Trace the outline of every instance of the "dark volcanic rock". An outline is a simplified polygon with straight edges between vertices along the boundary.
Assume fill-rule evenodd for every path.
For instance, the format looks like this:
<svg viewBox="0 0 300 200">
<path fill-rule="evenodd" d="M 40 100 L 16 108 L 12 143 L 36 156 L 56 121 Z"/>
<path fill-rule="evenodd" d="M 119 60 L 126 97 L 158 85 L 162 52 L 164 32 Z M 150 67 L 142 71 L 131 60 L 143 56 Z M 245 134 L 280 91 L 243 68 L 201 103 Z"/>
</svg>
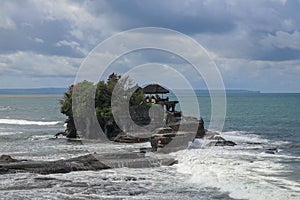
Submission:
<svg viewBox="0 0 300 200">
<path fill-rule="evenodd" d="M 153 135 L 151 137 L 151 141 L 150 139 L 152 150 L 153 151 L 158 151 L 162 153 L 169 153 L 175 151 L 181 150 L 187 148 L 189 142 L 193 140 L 195 137 L 195 133 L 191 132 L 177 132 L 173 131 L 173 129 L 169 127 L 164 127 L 166 128 L 160 128 L 155 130 Z"/>
<path fill-rule="evenodd" d="M 119 153 L 117 154 L 105 154 L 101 155 L 95 154 L 90 154 L 86 155 L 65 160 L 49 161 L 23 161 L 17 162 L 17 160 L 11 158 L 15 162 L 6 162 L 0 163 L 0 174 L 12 173 L 23 172 L 38 173 L 42 174 L 61 173 L 67 173 L 73 171 L 96 170 L 100 170 L 112 168 L 128 167 L 131 168 L 140 168 L 155 167 L 163 165 L 171 165 L 176 164 L 177 161 L 173 159 L 159 159 L 150 157 L 146 157 L 144 153 Z M 8 157 L 4 156 L 5 160 Z"/>
<path fill-rule="evenodd" d="M 220 140 L 216 142 L 215 145 L 216 146 L 234 146 L 237 144 L 231 141 L 224 140 Z"/>
<path fill-rule="evenodd" d="M 140 137 L 128 135 L 117 135 L 119 136 L 115 137 L 114 142 L 127 143 L 139 143 L 146 142 L 150 141 L 150 138 L 148 137 L 144 138 L 146 137 Z"/>
<path fill-rule="evenodd" d="M 235 142 L 227 140 L 222 137 L 217 133 L 213 132 L 208 132 L 206 133 L 206 137 L 208 140 L 212 140 L 212 142 L 210 142 L 210 146 L 233 146 L 238 145 Z"/>
<path fill-rule="evenodd" d="M 1 155 L 0 158 L 0 163 L 6 163 L 17 162 L 18 160 L 12 158 L 11 156 L 7 155 Z"/>
<path fill-rule="evenodd" d="M 196 138 L 203 138 L 205 136 L 206 130 L 204 127 L 204 122 L 202 118 L 201 117 L 198 123 L 198 128 L 196 136 Z"/>
<path fill-rule="evenodd" d="M 1 164 L 0 167 L 7 169 L 5 173 L 27 172 L 44 174 L 59 173 L 67 173 L 72 171 L 93 170 L 107 169 L 109 167 L 100 162 L 96 159 L 90 154 L 88 155 L 79 157 L 66 160 L 48 161 L 29 161 L 17 162 L 13 163 Z"/>
<path fill-rule="evenodd" d="M 193 118 L 187 117 L 185 117 L 185 122 L 179 122 L 181 121 L 174 123 L 168 124 L 169 127 L 172 128 L 173 131 L 179 131 L 179 127 L 182 131 L 189 132 L 197 130 L 196 133 L 195 138 L 203 138 L 205 135 L 206 131 L 204 127 L 204 122 L 202 118 L 199 120 Z"/>
<path fill-rule="evenodd" d="M 278 152 L 278 148 L 269 148 L 267 149 L 266 149 L 265 153 L 272 154 L 274 154 Z"/>
</svg>

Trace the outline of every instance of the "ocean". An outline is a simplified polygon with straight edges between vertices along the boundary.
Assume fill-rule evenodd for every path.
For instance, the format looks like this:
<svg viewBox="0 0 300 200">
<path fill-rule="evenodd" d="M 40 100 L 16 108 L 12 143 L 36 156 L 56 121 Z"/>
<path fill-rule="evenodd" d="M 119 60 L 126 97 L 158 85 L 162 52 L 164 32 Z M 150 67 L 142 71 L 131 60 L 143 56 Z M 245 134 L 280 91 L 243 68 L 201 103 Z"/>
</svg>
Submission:
<svg viewBox="0 0 300 200">
<path fill-rule="evenodd" d="M 220 134 L 226 139 L 238 144 L 233 147 L 213 147 L 204 145 L 205 141 L 197 139 L 185 150 L 171 153 L 167 155 L 175 158 L 180 162 L 173 166 L 165 166 L 153 168 L 134 169 L 124 168 L 95 171 L 85 171 L 62 174 L 55 174 L 45 175 L 26 173 L 8 174 L 0 175 L 0 199 L 198 199 L 283 199 L 300 199 L 300 94 L 231 93 L 227 95 L 227 111 L 224 128 Z M 87 147 L 77 140 L 70 140 L 63 138 L 54 139 L 54 134 L 64 130 L 64 121 L 66 117 L 60 113 L 59 101 L 63 96 L 51 94 L 45 95 L 33 94 L 29 95 L 3 94 L 0 97 L 0 154 L 7 154 L 18 159 L 43 160 L 53 160 L 70 158 L 88 153 Z M 208 94 L 198 94 L 201 114 L 207 128 L 210 118 L 210 98 Z M 88 147 L 94 151 L 116 151 L 119 146 L 102 148 L 98 145 Z M 150 147 L 149 143 L 128 145 L 131 150 L 141 147 Z M 278 148 L 278 152 L 274 154 L 265 153 L 269 148 Z M 189 108 L 191 113 L 195 108 Z M 188 94 L 185 100 L 189 100 Z"/>
</svg>

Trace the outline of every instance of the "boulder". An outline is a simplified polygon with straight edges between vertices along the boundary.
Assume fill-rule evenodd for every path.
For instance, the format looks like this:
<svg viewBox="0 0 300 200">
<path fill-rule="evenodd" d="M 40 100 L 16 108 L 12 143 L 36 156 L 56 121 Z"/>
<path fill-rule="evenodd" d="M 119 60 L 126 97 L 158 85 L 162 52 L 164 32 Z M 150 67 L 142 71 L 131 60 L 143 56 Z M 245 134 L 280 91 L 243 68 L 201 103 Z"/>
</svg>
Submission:
<svg viewBox="0 0 300 200">
<path fill-rule="evenodd" d="M 139 143 L 146 142 L 150 141 L 150 138 L 146 137 L 140 137 L 128 135 L 118 135 L 118 136 L 114 138 L 114 142 L 127 143 Z"/>
<path fill-rule="evenodd" d="M 151 145 L 153 151 L 157 151 L 157 148 L 160 147 L 161 147 L 169 143 L 176 134 L 176 132 L 173 132 L 173 129 L 169 127 L 162 127 L 154 130 L 152 135 L 150 139 Z"/>
<path fill-rule="evenodd" d="M 274 154 L 278 152 L 278 148 L 269 148 L 265 150 L 265 153 L 272 154 Z"/>
<path fill-rule="evenodd" d="M 152 151 L 157 151 L 163 153 L 168 153 L 176 151 L 182 150 L 188 147 L 188 143 L 194 139 L 195 135 L 195 133 L 191 132 L 175 132 L 165 133 L 161 130 L 160 134 L 153 134 L 150 140 L 152 149 Z"/>
<path fill-rule="evenodd" d="M 174 131 L 178 131 L 180 127 L 182 131 L 190 132 L 193 131 L 197 130 L 195 134 L 195 138 L 202 138 L 205 136 L 206 130 L 204 127 L 204 122 L 202 118 L 199 119 L 201 120 L 198 120 L 194 118 L 189 117 L 185 117 L 184 120 L 185 121 L 179 122 L 181 121 L 167 125 Z"/>
<path fill-rule="evenodd" d="M 154 130 L 152 135 L 159 135 L 167 133 L 172 133 L 173 131 L 174 130 L 170 127 L 160 127 L 162 128 L 158 128 Z"/>
<path fill-rule="evenodd" d="M 9 155 L 1 155 L 0 158 L 0 163 L 7 163 L 16 162 L 19 160 L 14 159 Z"/>
<path fill-rule="evenodd" d="M 196 135 L 195 139 L 196 138 L 203 138 L 205 136 L 206 130 L 204 127 L 204 122 L 202 118 L 200 118 L 200 120 L 198 122 L 198 127 Z"/>
<path fill-rule="evenodd" d="M 215 144 L 215 146 L 234 146 L 237 144 L 232 141 L 222 140 L 218 140 Z"/>
</svg>

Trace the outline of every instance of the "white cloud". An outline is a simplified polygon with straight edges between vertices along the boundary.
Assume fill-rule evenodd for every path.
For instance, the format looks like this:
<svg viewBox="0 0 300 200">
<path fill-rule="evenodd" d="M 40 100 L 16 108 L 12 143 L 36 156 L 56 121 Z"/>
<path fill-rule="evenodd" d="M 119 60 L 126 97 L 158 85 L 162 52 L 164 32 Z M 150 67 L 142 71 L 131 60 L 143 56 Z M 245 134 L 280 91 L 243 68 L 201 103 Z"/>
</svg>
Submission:
<svg viewBox="0 0 300 200">
<path fill-rule="evenodd" d="M 287 0 L 269 0 L 272 2 L 280 3 L 281 5 L 285 5 L 285 4 Z"/>
<path fill-rule="evenodd" d="M 300 77 L 300 60 L 278 61 L 261 61 L 257 60 L 237 59 L 236 58 L 232 59 L 227 58 L 215 57 L 215 60 L 220 70 L 226 86 L 227 88 L 242 89 L 260 90 L 264 92 L 295 92 L 299 91 L 300 79 L 297 77 Z"/>
<path fill-rule="evenodd" d="M 7 17 L 0 14 L 0 28 L 9 29 L 16 29 L 16 25 L 14 21 L 11 19 Z"/>
<path fill-rule="evenodd" d="M 77 3 L 73 1 L 62 1 L 58 0 L 50 1 L 43 1 L 33 0 L 32 2 L 38 7 L 43 14 L 44 20 L 68 20 L 72 26 L 72 30 L 69 30 L 71 34 L 79 39 L 84 39 L 84 34 L 88 32 L 97 32 L 99 37 L 110 35 L 114 28 L 110 22 L 110 19 L 106 12 L 107 7 L 105 1 L 98 1 L 99 7 L 103 9 L 99 11 L 99 16 L 94 15 L 88 10 L 89 6 L 89 2 L 83 2 Z"/>
<path fill-rule="evenodd" d="M 68 57 L 50 56 L 43 55 L 30 52 L 16 52 L 16 53 L 4 55 L 0 55 L 0 65 L 1 75 L 6 75 L 10 74 L 10 75 L 14 74 L 18 76 L 30 76 L 34 77 L 47 76 L 58 76 L 56 77 L 65 76 L 75 76 L 77 71 L 77 67 L 80 65 L 81 59 L 69 58 Z"/>
<path fill-rule="evenodd" d="M 9 14 L 9 13 L 14 11 L 14 10 L 10 4 L 8 2 L 4 1 L 5 2 L 1 2 L 0 13 L 0 29 L 16 29 L 16 25 L 15 23 Z"/>
<path fill-rule="evenodd" d="M 56 46 L 70 46 L 71 48 L 75 48 L 81 45 L 78 44 L 80 43 L 78 43 L 74 41 L 73 41 L 69 42 L 71 41 L 62 40 L 58 42 L 57 41 Z"/>
<path fill-rule="evenodd" d="M 292 19 L 284 19 L 282 23 L 282 24 L 285 29 L 285 30 L 290 31 L 294 29 L 295 25 Z"/>
<path fill-rule="evenodd" d="M 34 41 L 38 43 L 44 43 L 44 40 L 40 38 L 36 37 L 35 39 L 34 37 Z"/>
</svg>

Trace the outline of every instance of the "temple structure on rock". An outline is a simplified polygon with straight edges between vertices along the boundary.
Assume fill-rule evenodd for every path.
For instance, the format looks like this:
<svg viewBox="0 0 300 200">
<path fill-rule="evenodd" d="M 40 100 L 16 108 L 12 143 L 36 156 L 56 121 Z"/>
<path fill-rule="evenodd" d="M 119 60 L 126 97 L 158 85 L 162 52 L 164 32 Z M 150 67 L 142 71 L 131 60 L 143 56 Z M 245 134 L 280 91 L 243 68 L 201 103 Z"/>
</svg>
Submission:
<svg viewBox="0 0 300 200">
<path fill-rule="evenodd" d="M 142 89 L 145 96 L 145 101 L 148 103 L 157 104 L 162 105 L 165 110 L 170 114 L 174 116 L 178 121 L 181 119 L 181 111 L 177 111 L 175 110 L 176 104 L 180 103 L 177 101 L 171 101 L 170 102 L 169 97 L 164 98 L 164 94 L 166 94 L 171 93 L 167 89 L 163 87 L 158 84 L 151 84 L 146 86 Z"/>
</svg>

